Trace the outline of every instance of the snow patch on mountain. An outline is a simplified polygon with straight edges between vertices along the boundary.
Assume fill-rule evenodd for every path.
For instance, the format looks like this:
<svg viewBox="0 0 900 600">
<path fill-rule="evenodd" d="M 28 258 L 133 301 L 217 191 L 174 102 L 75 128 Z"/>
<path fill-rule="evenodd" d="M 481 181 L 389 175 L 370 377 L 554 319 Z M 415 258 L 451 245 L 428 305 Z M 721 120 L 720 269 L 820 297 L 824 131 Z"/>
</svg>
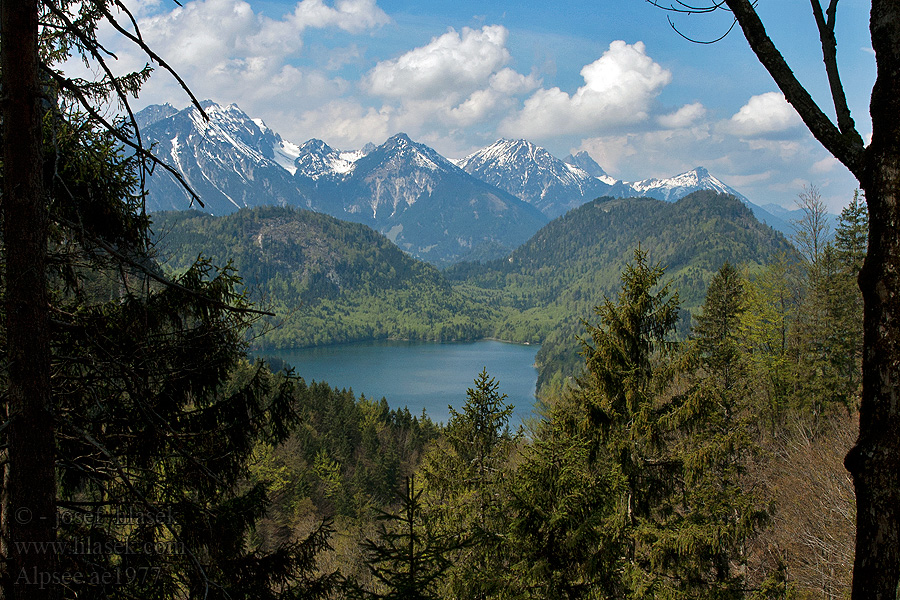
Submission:
<svg viewBox="0 0 900 600">
<path fill-rule="evenodd" d="M 558 159 L 545 149 L 525 140 L 514 140 L 502 139 L 456 162 L 458 166 L 475 177 L 496 186 L 533 205 L 550 217 L 559 216 L 570 209 L 602 195 L 611 185 L 595 177 L 578 165 L 566 163 Z"/>
<path fill-rule="evenodd" d="M 674 201 L 692 192 L 700 190 L 712 190 L 718 193 L 733 195 L 743 202 L 749 203 L 747 198 L 709 173 L 705 167 L 696 167 L 695 169 L 682 173 L 673 177 L 664 179 L 652 178 L 628 184 L 640 195 L 651 197 L 667 201 Z"/>
<path fill-rule="evenodd" d="M 280 143 L 273 148 L 274 155 L 273 160 L 280 166 L 294 175 L 297 169 L 295 162 L 300 154 L 300 147 L 294 143 L 281 139 Z"/>
<path fill-rule="evenodd" d="M 345 151 L 339 152 L 336 159 L 331 161 L 330 166 L 336 173 L 347 174 L 351 172 L 356 162 L 367 154 L 362 150 L 357 150 L 353 151 Z"/>
</svg>

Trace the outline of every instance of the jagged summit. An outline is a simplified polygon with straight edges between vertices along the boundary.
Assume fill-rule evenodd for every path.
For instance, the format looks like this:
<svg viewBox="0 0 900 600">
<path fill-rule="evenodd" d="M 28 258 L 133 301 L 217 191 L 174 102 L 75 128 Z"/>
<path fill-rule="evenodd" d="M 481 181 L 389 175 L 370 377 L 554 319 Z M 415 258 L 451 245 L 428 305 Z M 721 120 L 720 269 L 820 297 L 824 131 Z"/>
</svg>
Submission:
<svg viewBox="0 0 900 600">
<path fill-rule="evenodd" d="M 138 127 L 142 129 L 151 125 L 161 120 L 171 117 L 179 112 L 175 107 L 168 103 L 160 105 L 151 105 L 135 114 Z"/>
<path fill-rule="evenodd" d="M 310 152 L 322 154 L 327 154 L 335 151 L 325 142 L 319 139 L 313 138 L 300 145 L 300 149 L 306 152 Z"/>
<path fill-rule="evenodd" d="M 532 162 L 546 168 L 550 166 L 556 159 L 546 150 L 524 139 L 512 140 L 503 138 L 459 161 L 459 166 L 468 172 L 479 170 L 485 165 L 490 164 L 498 166 L 505 166 L 510 165 L 514 168 L 527 162 Z"/>
<path fill-rule="evenodd" d="M 582 150 L 575 154 L 570 154 L 562 160 L 568 164 L 579 168 L 602 181 L 611 185 L 615 184 L 617 180 L 606 173 L 603 169 L 587 152 Z"/>
<path fill-rule="evenodd" d="M 577 166 L 567 164 L 553 156 L 549 151 L 526 140 L 515 140 L 501 139 L 457 162 L 467 173 L 503 189 L 536 207 L 549 217 L 554 218 L 583 203 L 601 195 L 609 189 L 609 184 L 598 179 Z"/>
<path fill-rule="evenodd" d="M 289 171 L 297 148 L 269 129 L 261 126 L 233 104 L 223 107 L 207 99 L 201 105 L 209 118 L 204 118 L 195 105 L 179 110 L 169 105 L 150 105 L 135 116 L 143 124 L 142 137 L 145 144 L 152 147 L 155 154 L 179 171 L 184 179 L 201 199 L 206 210 L 218 214 L 261 204 L 284 204 L 295 195 Z M 147 210 L 184 209 L 193 206 L 188 192 L 166 172 L 151 177 L 147 202 Z M 264 198 L 259 196 L 256 187 L 263 181 L 269 190 Z"/>
<path fill-rule="evenodd" d="M 417 168 L 421 168 L 433 171 L 456 170 L 456 166 L 433 149 L 423 144 L 415 142 L 405 133 L 399 133 L 390 137 L 381 145 L 375 148 L 366 154 L 366 160 L 363 164 L 370 168 L 373 163 L 380 161 L 388 165 L 396 166 L 407 164 L 413 165 Z"/>
<path fill-rule="evenodd" d="M 709 173 L 706 168 L 699 166 L 693 169 L 670 178 L 661 179 L 651 178 L 629 184 L 639 195 L 657 198 L 668 201 L 674 201 L 692 192 L 705 189 L 732 195 L 744 202 L 749 203 L 747 198 Z"/>
<path fill-rule="evenodd" d="M 387 139 L 385 143 L 394 145 L 401 146 L 409 145 L 413 143 L 407 134 L 403 132 L 399 132 Z"/>
</svg>

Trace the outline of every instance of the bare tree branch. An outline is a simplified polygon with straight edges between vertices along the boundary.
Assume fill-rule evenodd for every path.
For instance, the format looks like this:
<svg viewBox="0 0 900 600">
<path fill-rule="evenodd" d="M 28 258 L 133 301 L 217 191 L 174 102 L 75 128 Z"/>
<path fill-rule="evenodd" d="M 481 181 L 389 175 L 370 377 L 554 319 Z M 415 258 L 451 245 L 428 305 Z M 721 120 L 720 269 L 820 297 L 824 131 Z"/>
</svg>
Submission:
<svg viewBox="0 0 900 600">
<path fill-rule="evenodd" d="M 664 5 L 657 0 L 645 0 L 649 3 L 658 8 L 671 12 L 687 14 L 704 14 L 711 13 L 717 10 L 729 10 L 725 6 L 725 0 L 718 0 L 707 6 L 696 6 L 690 5 L 680 0 L 676 0 L 675 4 Z"/>
<path fill-rule="evenodd" d="M 101 50 L 115 58 L 114 54 L 105 50 L 96 40 L 89 39 L 79 28 L 75 26 L 65 13 L 54 6 L 52 2 L 44 2 L 44 4 L 56 18 L 63 22 L 70 33 L 80 40 L 83 46 L 97 61 L 117 95 L 119 99 L 119 103 L 127 112 L 129 121 L 134 131 L 137 146 L 143 147 L 140 131 L 133 113 L 125 91 L 106 63 L 105 59 L 101 55 Z"/>
<path fill-rule="evenodd" d="M 672 29 L 680 36 L 686 40 L 694 43 L 707 45 L 716 43 L 727 37 L 734 28 L 737 23 L 736 19 L 732 21 L 732 23 L 724 33 L 717 38 L 710 40 L 700 40 L 687 36 L 678 29 L 671 18 L 672 17 L 667 17 L 669 23 Z"/>
<path fill-rule="evenodd" d="M 820 0 L 810 0 L 817 27 L 819 31 L 825 67 L 839 127 L 842 133 L 848 137 L 856 136 L 862 144 L 862 140 L 855 128 L 855 124 L 850 112 L 845 93 L 840 77 L 837 60 L 837 43 L 835 35 L 835 25 L 837 4 L 839 0 L 831 0 L 827 12 L 827 21 L 821 7 Z"/>
<path fill-rule="evenodd" d="M 815 138 L 853 173 L 861 181 L 864 176 L 864 145 L 861 137 L 855 129 L 845 134 L 833 124 L 798 80 L 789 66 L 766 32 L 765 28 L 754 7 L 749 0 L 725 0 L 740 25 L 749 44 L 759 60 L 771 75 L 789 103 L 794 107 Z"/>
<path fill-rule="evenodd" d="M 204 119 L 209 120 L 209 118 L 197 99 L 184 81 L 173 68 L 148 46 L 144 41 L 141 35 L 135 19 L 132 14 L 120 0 L 115 3 L 129 18 L 135 29 L 135 33 L 131 33 L 127 29 L 123 28 L 107 9 L 103 7 L 104 14 L 109 22 L 116 30 L 138 46 L 154 61 L 173 76 L 181 87 L 190 98 L 193 105 L 197 108 Z"/>
</svg>

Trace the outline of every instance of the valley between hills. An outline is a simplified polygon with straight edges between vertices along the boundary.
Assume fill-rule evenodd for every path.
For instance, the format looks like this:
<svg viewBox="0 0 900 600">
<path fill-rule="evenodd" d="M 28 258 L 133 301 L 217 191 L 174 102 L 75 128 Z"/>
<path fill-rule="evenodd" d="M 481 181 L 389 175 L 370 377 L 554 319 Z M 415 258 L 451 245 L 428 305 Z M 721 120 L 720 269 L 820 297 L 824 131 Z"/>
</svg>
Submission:
<svg viewBox="0 0 900 600">
<path fill-rule="evenodd" d="M 258 324 L 252 335 L 254 347 L 262 351 L 383 339 L 457 341 L 491 338 L 514 342 L 543 344 L 537 358 L 539 390 L 557 389 L 578 370 L 578 340 L 595 307 L 617 292 L 621 273 L 637 247 L 647 252 L 651 262 L 661 264 L 681 300 L 680 335 L 686 335 L 715 272 L 727 261 L 750 275 L 778 257 L 792 257 L 795 252 L 784 236 L 795 213 L 774 207 L 761 208 L 700 167 L 672 178 L 627 183 L 612 178 L 584 151 L 561 160 L 526 140 L 501 140 L 460 160 L 451 160 L 401 134 L 355 151 L 338 151 L 319 139 L 293 144 L 235 106 L 202 102 L 206 117 L 194 106 L 180 111 L 168 105 L 150 106 L 137 114 L 144 135 L 159 156 L 174 165 L 200 200 L 193 202 L 185 188 L 166 172 L 150 177 L 146 204 L 152 215 L 159 258 L 170 272 L 184 270 L 201 254 L 217 266 L 235 268 L 254 303 L 277 316 Z"/>
<path fill-rule="evenodd" d="M 667 278 L 678 291 L 682 305 L 681 332 L 688 332 L 690 313 L 701 306 L 709 281 L 723 263 L 730 262 L 751 273 L 780 256 L 790 256 L 794 251 L 783 235 L 758 222 L 747 207 L 735 198 L 701 190 L 672 203 L 650 198 L 634 199 L 601 198 L 587 203 L 550 222 L 510 255 L 487 262 L 460 262 L 443 270 L 408 256 L 382 235 L 362 224 L 343 222 L 321 213 L 284 207 L 259 207 L 217 217 L 194 211 L 156 213 L 153 217 L 159 255 L 165 267 L 177 273 L 203 254 L 215 265 L 233 267 L 243 279 L 244 287 L 258 306 L 277 315 L 258 326 L 253 343 L 260 351 L 381 339 L 455 341 L 494 338 L 515 342 L 543 344 L 537 358 L 540 388 L 559 385 L 578 368 L 577 337 L 583 333 L 582 319 L 591 319 L 593 308 L 618 290 L 621 271 L 638 245 L 653 261 L 667 266 Z"/>
</svg>

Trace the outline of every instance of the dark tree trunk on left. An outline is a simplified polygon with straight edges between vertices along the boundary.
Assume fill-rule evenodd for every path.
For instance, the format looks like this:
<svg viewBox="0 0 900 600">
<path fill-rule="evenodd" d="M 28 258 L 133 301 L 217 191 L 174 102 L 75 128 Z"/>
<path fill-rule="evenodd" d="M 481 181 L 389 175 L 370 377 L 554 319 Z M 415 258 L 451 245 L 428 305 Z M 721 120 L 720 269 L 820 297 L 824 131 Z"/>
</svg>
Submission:
<svg viewBox="0 0 900 600">
<path fill-rule="evenodd" d="M 0 4 L 0 65 L 2 69 L 3 167 L 3 187 L 2 206 L 6 269 L 4 275 L 6 292 L 5 307 L 8 378 L 8 460 L 3 521 L 7 553 L 4 598 L 28 599 L 53 597 L 52 586 L 39 584 L 55 574 L 56 556 L 45 546 L 42 552 L 34 546 L 55 540 L 56 499 L 54 425 L 50 391 L 50 352 L 48 298 L 45 266 L 47 251 L 48 224 L 47 205 L 42 184 L 42 118 L 38 47 L 38 0 L 3 0 Z"/>
</svg>

